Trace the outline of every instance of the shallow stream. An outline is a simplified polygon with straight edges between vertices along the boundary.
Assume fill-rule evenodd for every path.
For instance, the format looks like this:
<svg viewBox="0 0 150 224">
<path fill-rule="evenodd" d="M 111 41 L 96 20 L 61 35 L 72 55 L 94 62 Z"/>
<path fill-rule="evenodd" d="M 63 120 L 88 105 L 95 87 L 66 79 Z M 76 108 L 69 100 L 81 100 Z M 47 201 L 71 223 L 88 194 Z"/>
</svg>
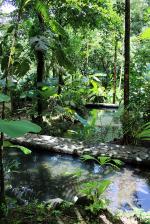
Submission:
<svg viewBox="0 0 150 224">
<path fill-rule="evenodd" d="M 85 164 L 78 158 L 74 158 L 70 156 L 45 153 L 47 152 L 34 151 L 29 155 L 25 155 L 18 150 L 10 149 L 6 151 L 5 161 L 6 167 L 6 193 L 12 198 L 17 198 L 20 204 L 25 204 L 36 199 L 39 201 L 48 201 L 49 199 L 58 197 L 72 201 L 79 189 L 79 185 L 76 177 L 71 174 L 75 173 L 78 174 L 82 170 L 82 174 L 80 180 L 84 182 L 85 181 L 92 177 L 97 179 L 108 178 L 112 180 L 112 183 L 106 193 L 106 197 L 111 201 L 110 206 L 113 211 L 116 211 L 117 209 L 130 210 L 134 207 L 142 208 L 146 211 L 150 211 L 150 175 L 148 170 L 141 170 L 138 168 L 125 167 L 118 171 L 104 176 L 103 171 L 97 164 Z"/>
</svg>

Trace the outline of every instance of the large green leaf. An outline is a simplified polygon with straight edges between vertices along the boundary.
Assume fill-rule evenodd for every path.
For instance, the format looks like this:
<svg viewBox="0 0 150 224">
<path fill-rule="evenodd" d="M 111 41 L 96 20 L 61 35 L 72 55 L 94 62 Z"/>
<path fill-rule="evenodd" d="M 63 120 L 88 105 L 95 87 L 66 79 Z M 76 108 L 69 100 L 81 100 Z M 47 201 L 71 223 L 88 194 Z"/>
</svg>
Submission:
<svg viewBox="0 0 150 224">
<path fill-rule="evenodd" d="M 8 141 L 4 141 L 3 146 L 6 148 L 15 148 L 19 149 L 25 154 L 27 154 L 25 155 L 31 154 L 32 151 L 29 149 L 23 146 L 17 145 L 15 145 Z"/>
<path fill-rule="evenodd" d="M 11 146 L 11 147 L 20 149 L 25 155 L 31 154 L 33 152 L 27 148 L 23 146 L 17 145 L 13 145 L 15 146 Z"/>
<path fill-rule="evenodd" d="M 10 101 L 10 97 L 4 94 L 0 93 L 0 103 L 3 102 L 9 102 Z"/>
<path fill-rule="evenodd" d="M 40 126 L 37 125 L 29 121 L 23 120 L 12 121 L 4 120 L 0 120 L 0 132 L 2 132 L 8 135 L 9 136 L 15 138 L 13 137 L 18 137 L 22 136 L 27 133 L 29 132 L 33 132 L 36 133 L 40 132 L 41 129 Z"/>
</svg>

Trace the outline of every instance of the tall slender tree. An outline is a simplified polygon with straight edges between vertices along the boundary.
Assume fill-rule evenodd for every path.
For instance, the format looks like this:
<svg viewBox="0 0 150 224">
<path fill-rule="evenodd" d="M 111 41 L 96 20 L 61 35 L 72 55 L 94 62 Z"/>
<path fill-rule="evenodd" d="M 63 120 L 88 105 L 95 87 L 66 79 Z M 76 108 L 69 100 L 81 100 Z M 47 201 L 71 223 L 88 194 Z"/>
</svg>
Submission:
<svg viewBox="0 0 150 224">
<path fill-rule="evenodd" d="M 129 125 L 129 85 L 130 67 L 130 0 L 125 0 L 125 42 L 124 40 L 125 46 L 124 44 L 125 52 L 125 58 L 124 75 L 124 141 L 125 143 L 129 142 L 129 133 L 128 129 Z"/>
<path fill-rule="evenodd" d="M 42 49 L 38 49 L 37 51 L 36 49 L 37 66 L 37 88 L 39 91 L 37 102 L 37 106 L 38 120 L 40 123 L 42 120 L 43 105 L 43 101 L 40 93 L 42 86 L 43 78 L 44 78 L 45 62 L 45 57 L 44 53 Z M 44 28 L 44 23 L 41 13 L 38 13 L 38 17 L 40 29 L 40 33 L 42 34 L 43 33 L 45 29 Z"/>
</svg>

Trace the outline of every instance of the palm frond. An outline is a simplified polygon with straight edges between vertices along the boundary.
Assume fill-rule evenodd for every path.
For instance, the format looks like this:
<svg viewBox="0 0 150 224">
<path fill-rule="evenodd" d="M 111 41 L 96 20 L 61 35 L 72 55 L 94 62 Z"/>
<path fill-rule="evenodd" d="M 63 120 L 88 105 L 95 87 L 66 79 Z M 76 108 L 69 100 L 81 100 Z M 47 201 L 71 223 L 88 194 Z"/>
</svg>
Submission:
<svg viewBox="0 0 150 224">
<path fill-rule="evenodd" d="M 35 5 L 35 9 L 41 14 L 43 18 L 46 23 L 49 21 L 49 13 L 47 5 L 42 1 L 38 0 L 37 0 Z"/>
<path fill-rule="evenodd" d="M 146 140 L 146 141 L 150 140 L 150 122 L 148 122 L 142 126 L 141 129 L 135 136 L 137 139 Z"/>
</svg>

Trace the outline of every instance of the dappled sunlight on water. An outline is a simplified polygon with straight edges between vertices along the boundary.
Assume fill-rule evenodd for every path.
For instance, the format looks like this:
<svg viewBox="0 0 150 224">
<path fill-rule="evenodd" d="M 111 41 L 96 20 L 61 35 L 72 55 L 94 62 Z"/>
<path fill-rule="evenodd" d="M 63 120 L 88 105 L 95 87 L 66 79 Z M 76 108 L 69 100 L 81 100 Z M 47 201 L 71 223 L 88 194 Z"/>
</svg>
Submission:
<svg viewBox="0 0 150 224">
<path fill-rule="evenodd" d="M 140 172 L 139 174 L 135 174 L 135 172 L 133 168 L 124 168 L 121 172 L 117 172 L 115 175 L 110 178 L 113 182 L 108 191 L 107 194 L 111 201 L 111 203 L 110 207 L 113 209 L 120 208 L 124 210 L 131 210 L 135 207 L 142 208 L 146 211 L 150 211 L 150 205 L 149 201 L 150 195 L 150 185 L 148 184 L 148 180 L 145 179 L 140 176 Z"/>
</svg>

